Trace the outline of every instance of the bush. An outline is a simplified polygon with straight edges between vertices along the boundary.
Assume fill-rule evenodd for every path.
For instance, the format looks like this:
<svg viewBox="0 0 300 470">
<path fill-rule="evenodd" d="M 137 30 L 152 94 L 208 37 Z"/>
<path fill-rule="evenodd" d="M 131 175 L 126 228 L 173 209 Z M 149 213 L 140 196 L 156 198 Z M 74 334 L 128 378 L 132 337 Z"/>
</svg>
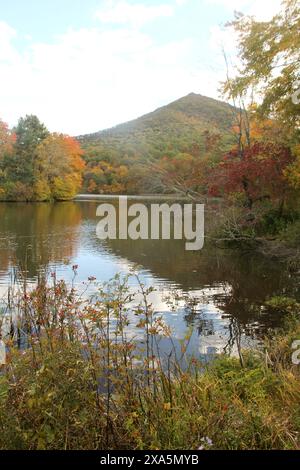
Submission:
<svg viewBox="0 0 300 470">
<path fill-rule="evenodd" d="M 83 300 L 76 292 L 55 279 L 51 288 L 42 282 L 32 293 L 25 292 L 16 300 L 22 311 L 22 329 L 27 331 L 28 348 L 19 350 L 12 336 L 9 343 L 10 351 L 4 375 L 0 377 L 0 448 L 5 449 L 253 449 L 300 449 L 300 371 L 291 364 L 291 340 L 300 337 L 299 319 L 288 326 L 289 330 L 265 343 L 266 352 L 260 350 L 243 353 L 243 361 L 223 355 L 210 364 L 203 365 L 194 358 L 186 356 L 187 368 L 183 369 L 175 359 L 164 362 L 152 346 L 160 336 L 170 336 L 170 331 L 154 313 L 147 299 L 152 289 L 148 289 L 139 281 L 139 294 L 144 300 L 134 305 L 126 283 L 117 276 L 113 282 L 100 289 L 92 301 Z M 124 334 L 129 323 L 129 307 L 139 321 L 135 327 L 144 328 L 144 342 L 141 348 Z"/>
<path fill-rule="evenodd" d="M 300 219 L 288 224 L 287 225 L 280 235 L 282 240 L 288 243 L 289 246 L 295 247 L 299 247 L 300 245 Z"/>
</svg>

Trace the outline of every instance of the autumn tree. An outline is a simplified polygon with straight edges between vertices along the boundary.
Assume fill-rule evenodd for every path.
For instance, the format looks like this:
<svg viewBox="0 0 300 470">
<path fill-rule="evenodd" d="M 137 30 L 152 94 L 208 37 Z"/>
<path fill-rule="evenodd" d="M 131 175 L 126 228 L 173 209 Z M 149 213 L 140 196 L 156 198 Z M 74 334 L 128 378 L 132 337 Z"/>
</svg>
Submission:
<svg viewBox="0 0 300 470">
<path fill-rule="evenodd" d="M 43 200 L 48 199 L 65 200 L 72 199 L 79 190 L 82 184 L 82 173 L 84 166 L 84 162 L 82 159 L 83 152 L 79 144 L 74 138 L 61 134 L 54 133 L 47 136 L 38 146 L 36 150 L 36 159 L 34 168 L 35 176 L 34 190 L 36 200 Z"/>
<path fill-rule="evenodd" d="M 300 124 L 300 107 L 293 102 L 292 97 L 300 87 L 300 6 L 298 0 L 284 0 L 282 4 L 282 10 L 269 21 L 258 21 L 254 18 L 237 13 L 234 21 L 228 24 L 238 33 L 239 55 L 242 65 L 234 78 L 225 82 L 224 91 L 231 97 L 237 98 L 248 94 L 250 89 L 253 93 L 262 97 L 262 102 L 259 111 L 264 117 L 270 117 L 278 119 L 285 125 L 298 131 Z"/>
<path fill-rule="evenodd" d="M 255 203 L 268 200 L 274 203 L 277 201 L 281 212 L 289 191 L 289 185 L 286 177 L 285 172 L 294 161 L 294 158 L 289 148 L 283 146 L 275 143 L 267 142 L 256 142 L 245 148 L 242 160 L 239 157 L 237 148 L 226 154 L 221 162 L 214 170 L 210 176 L 210 193 L 216 195 L 238 193 L 245 195 L 245 181 L 247 181 L 247 202 L 251 203 L 249 208 L 251 209 Z"/>
<path fill-rule="evenodd" d="M 128 170 L 126 165 L 112 163 L 104 160 L 99 161 L 91 161 L 87 164 L 84 172 L 85 186 L 86 190 L 90 193 L 94 193 L 99 194 L 104 193 L 117 194 L 127 192 Z"/>
<path fill-rule="evenodd" d="M 227 79 L 223 87 L 224 92 L 236 105 L 234 133 L 236 144 L 232 150 L 224 156 L 220 165 L 216 166 L 210 178 L 210 192 L 224 195 L 235 192 L 243 194 L 245 205 L 250 209 L 259 201 L 267 199 L 274 203 L 278 200 L 279 214 L 281 214 L 287 196 L 297 197 L 295 191 L 299 187 L 299 161 L 298 157 L 300 118 L 300 109 L 292 98 L 300 84 L 300 6 L 298 0 L 283 0 L 282 10 L 269 21 L 258 21 L 254 18 L 237 13 L 233 22 L 227 24 L 237 32 L 239 55 L 241 64 L 235 76 L 231 78 L 227 67 Z M 251 95 L 252 104 L 246 108 L 245 104 Z M 260 104 L 253 105 L 253 97 L 258 100 Z"/>
<path fill-rule="evenodd" d="M 9 130 L 8 125 L 0 119 L 0 161 L 2 160 L 4 156 L 11 153 L 13 148 L 13 145 L 15 141 L 15 134 Z"/>
<path fill-rule="evenodd" d="M 11 157 L 13 150 L 13 145 L 15 141 L 15 135 L 9 129 L 7 124 L 0 119 L 0 199 L 5 198 L 5 189 L 4 189 L 6 178 L 6 167 L 5 163 L 6 159 Z"/>
<path fill-rule="evenodd" d="M 1 198 L 9 200 L 31 201 L 64 200 L 73 198 L 81 186 L 84 163 L 82 159 L 83 152 L 78 142 L 73 138 L 60 134 L 51 134 L 36 116 L 28 116 L 20 119 L 13 135 L 9 133 L 7 126 L 1 123 L 0 130 L 0 153 L 3 157 L 0 162 L 1 174 Z"/>
</svg>

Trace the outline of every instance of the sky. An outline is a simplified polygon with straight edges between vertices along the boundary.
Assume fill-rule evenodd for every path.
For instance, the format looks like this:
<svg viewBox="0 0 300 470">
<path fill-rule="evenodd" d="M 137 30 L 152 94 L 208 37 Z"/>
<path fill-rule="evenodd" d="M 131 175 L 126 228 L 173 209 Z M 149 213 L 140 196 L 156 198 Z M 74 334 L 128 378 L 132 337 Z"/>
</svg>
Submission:
<svg viewBox="0 0 300 470">
<path fill-rule="evenodd" d="M 225 67 L 221 49 L 226 50 L 231 63 L 235 64 L 236 56 L 235 39 L 231 32 L 225 30 L 224 25 L 233 18 L 235 10 L 254 15 L 261 20 L 269 20 L 280 9 L 280 0 L 25 0 L 0 0 L 0 118 L 13 127 L 21 116 L 36 114 L 52 132 L 61 132 L 73 135 L 95 132 L 135 118 L 192 92 L 220 99 L 220 81 L 225 78 Z"/>
</svg>

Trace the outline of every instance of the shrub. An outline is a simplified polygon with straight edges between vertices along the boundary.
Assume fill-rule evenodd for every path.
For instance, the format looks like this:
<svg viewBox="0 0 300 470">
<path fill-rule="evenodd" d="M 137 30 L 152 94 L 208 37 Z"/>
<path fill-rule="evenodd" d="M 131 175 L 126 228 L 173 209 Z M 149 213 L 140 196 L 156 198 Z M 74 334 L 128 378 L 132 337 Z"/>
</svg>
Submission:
<svg viewBox="0 0 300 470">
<path fill-rule="evenodd" d="M 21 326 L 27 333 L 28 348 L 18 348 L 13 335 L 8 343 L 9 353 L 4 375 L 0 376 L 0 448 L 5 449 L 234 449 L 300 449 L 300 371 L 291 364 L 291 341 L 300 335 L 300 323 L 294 319 L 287 331 L 265 342 L 265 349 L 243 353 L 243 361 L 223 354 L 206 366 L 184 353 L 187 367 L 183 368 L 172 354 L 166 362 L 158 353 L 155 347 L 160 336 L 170 336 L 170 331 L 153 311 L 147 297 L 152 292 L 139 281 L 139 300 L 128 290 L 127 281 L 117 276 L 112 282 L 99 289 L 93 299 L 84 299 L 63 282 L 58 282 L 54 275 L 52 288 L 42 281 L 32 292 L 24 292 L 15 300 L 23 313 L 14 327 L 17 334 Z M 138 323 L 130 327 L 144 330 L 144 341 L 141 347 L 125 335 L 129 322 L 129 312 L 134 313 Z M 286 305 L 293 303 L 291 299 L 270 300 L 271 305 Z"/>
</svg>

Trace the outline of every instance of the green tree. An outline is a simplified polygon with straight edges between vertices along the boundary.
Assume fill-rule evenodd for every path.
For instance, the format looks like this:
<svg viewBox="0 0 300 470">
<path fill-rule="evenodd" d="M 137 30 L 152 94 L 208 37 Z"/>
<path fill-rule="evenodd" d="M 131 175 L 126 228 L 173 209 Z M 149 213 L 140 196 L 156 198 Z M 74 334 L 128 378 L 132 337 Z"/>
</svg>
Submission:
<svg viewBox="0 0 300 470">
<path fill-rule="evenodd" d="M 33 185 L 36 181 L 35 166 L 37 155 L 37 148 L 40 144 L 49 134 L 48 130 L 43 123 L 41 123 L 37 117 L 33 115 L 28 115 L 24 118 L 21 117 L 15 130 L 16 140 L 14 150 L 13 169 L 14 173 L 10 175 L 13 179 L 21 180 L 23 183 Z"/>
<path fill-rule="evenodd" d="M 46 128 L 36 116 L 27 116 L 20 119 L 13 135 L 15 142 L 12 146 L 12 152 L 2 152 L 2 147 L 7 146 L 9 132 L 6 125 L 0 126 L 0 152 L 5 154 L 0 161 L 0 198 L 5 200 L 24 201 L 42 201 L 54 199 L 64 200 L 73 198 L 80 188 L 82 183 L 82 172 L 85 164 L 82 158 L 83 152 L 78 142 L 71 137 L 61 134 L 50 134 Z"/>
</svg>

